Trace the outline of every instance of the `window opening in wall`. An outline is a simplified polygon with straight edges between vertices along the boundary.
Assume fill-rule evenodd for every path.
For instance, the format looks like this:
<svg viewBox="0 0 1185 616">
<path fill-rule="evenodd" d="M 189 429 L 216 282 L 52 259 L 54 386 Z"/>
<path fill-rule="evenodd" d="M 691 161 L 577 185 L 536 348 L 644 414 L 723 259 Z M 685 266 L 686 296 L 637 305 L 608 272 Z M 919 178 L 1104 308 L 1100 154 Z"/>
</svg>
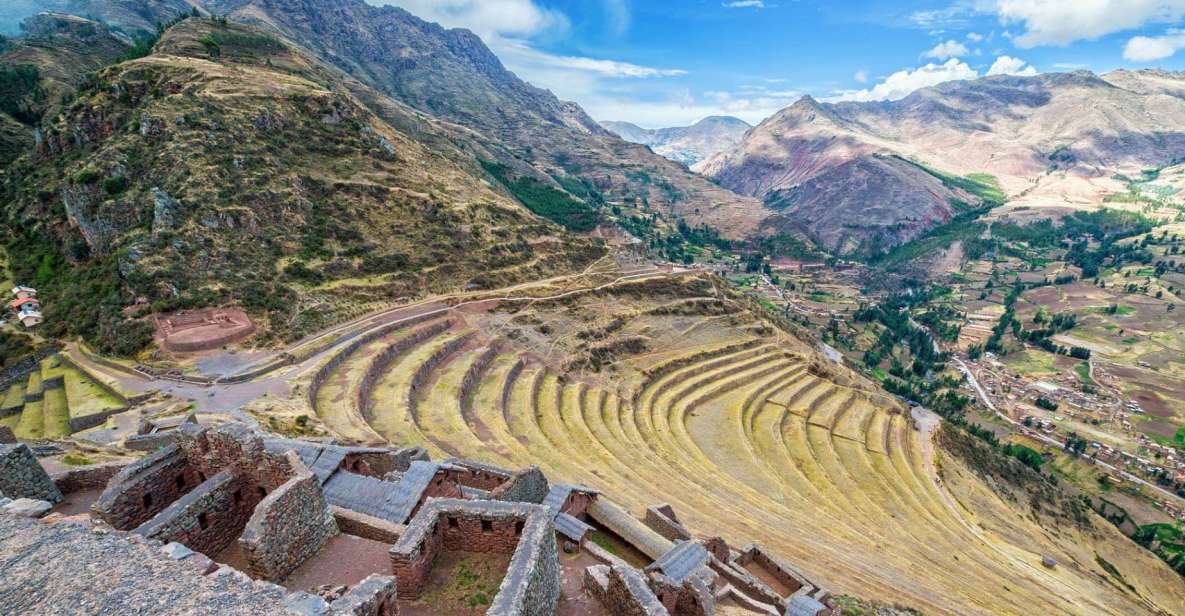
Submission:
<svg viewBox="0 0 1185 616">
<path fill-rule="evenodd" d="M 524 522 L 520 520 L 516 522 L 515 527 L 515 535 L 521 535 L 523 531 L 524 527 Z"/>
<path fill-rule="evenodd" d="M 243 500 L 243 493 L 241 488 L 235 490 L 233 494 L 234 504 L 241 504 Z"/>
<path fill-rule="evenodd" d="M 153 504 L 153 499 L 151 493 L 145 493 L 142 498 L 144 508 L 151 508 Z"/>
<path fill-rule="evenodd" d="M 198 523 L 201 530 L 205 530 L 209 527 L 209 523 L 207 514 L 203 512 L 198 514 Z"/>
<path fill-rule="evenodd" d="M 257 492 L 259 496 L 261 499 L 267 496 L 267 491 L 263 486 L 259 486 L 258 488 L 257 486 Z"/>
<path fill-rule="evenodd" d="M 177 475 L 175 479 L 175 485 L 178 490 L 185 488 L 185 479 L 183 475 Z"/>
<path fill-rule="evenodd" d="M 447 518 L 448 528 L 458 528 L 459 524 L 458 519 L 451 516 Z"/>
<path fill-rule="evenodd" d="M 487 520 L 483 519 L 481 523 L 482 532 L 493 532 L 493 525 L 491 520 Z"/>
<path fill-rule="evenodd" d="M 207 476 L 202 472 L 198 471 L 199 480 L 200 482 L 204 482 L 207 480 Z"/>
</svg>

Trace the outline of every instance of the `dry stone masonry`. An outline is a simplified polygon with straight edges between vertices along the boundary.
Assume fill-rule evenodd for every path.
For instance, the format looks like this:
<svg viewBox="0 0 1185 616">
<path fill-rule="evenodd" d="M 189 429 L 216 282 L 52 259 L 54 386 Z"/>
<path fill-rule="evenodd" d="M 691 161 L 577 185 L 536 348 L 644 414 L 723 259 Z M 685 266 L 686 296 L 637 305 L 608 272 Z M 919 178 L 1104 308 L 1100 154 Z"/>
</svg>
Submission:
<svg viewBox="0 0 1185 616">
<path fill-rule="evenodd" d="M 695 538 L 668 504 L 650 507 L 640 520 L 590 487 L 551 482 L 537 466 L 512 471 L 468 460 L 432 461 L 424 450 L 342 446 L 332 443 L 266 437 L 235 421 L 210 428 L 188 420 L 172 430 L 172 442 L 133 463 L 115 462 L 64 471 L 50 478 L 26 445 L 0 445 L 0 487 L 9 498 L 0 498 L 0 613 L 73 614 L 283 614 L 329 616 L 396 616 L 405 601 L 413 614 L 451 609 L 435 603 L 443 564 L 473 558 L 508 564 L 485 612 L 489 616 L 551 616 L 563 609 L 570 614 L 645 616 L 715 616 L 719 600 L 762 614 L 833 616 L 835 609 L 828 593 L 791 565 L 755 543 L 734 551 L 723 538 Z M 387 556 L 355 576 L 355 584 L 300 587 L 293 582 L 312 571 L 342 566 L 341 545 L 376 547 Z M 92 517 L 51 514 L 38 523 L 21 517 L 43 517 L 63 495 L 104 487 L 91 509 Z M 639 570 L 584 537 L 597 531 L 613 535 L 653 561 Z M 582 552 L 580 559 L 560 558 L 561 545 L 565 553 Z M 584 581 L 573 589 L 562 580 Z"/>
<path fill-rule="evenodd" d="M 14 499 L 26 498 L 56 503 L 63 500 L 62 493 L 39 463 L 27 445 L 23 444 L 0 444 L 0 494 Z"/>
</svg>

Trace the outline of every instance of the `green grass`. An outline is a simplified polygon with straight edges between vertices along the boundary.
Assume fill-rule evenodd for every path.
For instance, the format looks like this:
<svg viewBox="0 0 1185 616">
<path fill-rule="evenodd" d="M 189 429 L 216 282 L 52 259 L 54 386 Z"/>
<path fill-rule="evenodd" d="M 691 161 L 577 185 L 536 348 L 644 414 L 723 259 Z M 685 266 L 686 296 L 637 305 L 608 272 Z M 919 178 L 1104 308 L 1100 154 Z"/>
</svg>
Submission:
<svg viewBox="0 0 1185 616">
<path fill-rule="evenodd" d="M 70 432 L 69 421 L 69 411 L 64 388 L 59 387 L 45 390 L 43 404 L 43 437 L 48 438 L 58 438 L 69 436 Z"/>
<path fill-rule="evenodd" d="M 973 173 L 961 177 L 943 172 L 920 162 L 901 157 L 896 157 L 919 168 L 938 179 L 947 187 L 953 189 L 961 189 L 984 200 L 1000 204 L 1004 202 L 1006 197 L 1000 186 L 996 177 L 986 173 Z"/>
<path fill-rule="evenodd" d="M 595 209 L 564 192 L 528 176 L 510 178 L 510 169 L 503 165 L 487 161 L 481 161 L 483 168 L 511 192 L 515 198 L 535 214 L 552 221 L 574 231 L 590 231 L 595 228 L 598 220 L 598 213 Z"/>
<path fill-rule="evenodd" d="M 1075 367 L 1075 372 L 1083 385 L 1093 385 L 1094 383 L 1090 376 L 1090 371 L 1089 366 L 1086 362 L 1082 362 Z"/>
</svg>

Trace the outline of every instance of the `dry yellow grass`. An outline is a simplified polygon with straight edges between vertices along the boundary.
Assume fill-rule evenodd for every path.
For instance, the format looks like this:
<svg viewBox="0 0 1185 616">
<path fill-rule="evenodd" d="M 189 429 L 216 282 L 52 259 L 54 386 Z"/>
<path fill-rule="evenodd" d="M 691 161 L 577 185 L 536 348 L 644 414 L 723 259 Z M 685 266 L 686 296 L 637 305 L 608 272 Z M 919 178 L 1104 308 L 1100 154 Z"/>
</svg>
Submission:
<svg viewBox="0 0 1185 616">
<path fill-rule="evenodd" d="M 483 360 L 487 347 L 473 342 L 445 357 L 414 394 L 407 389 L 422 365 L 464 334 L 452 330 L 409 350 L 392 365 L 374 392 L 373 428 L 395 444 L 423 444 L 436 456 L 456 455 L 512 467 L 538 464 L 554 480 L 591 484 L 635 513 L 657 502 L 670 502 L 688 526 L 698 533 L 720 535 L 737 547 L 756 540 L 798 565 L 833 591 L 901 603 L 939 614 L 1116 614 L 1185 612 L 1185 591 L 1168 567 L 1106 526 L 1086 533 L 1075 528 L 1047 529 L 1029 517 L 1026 506 L 1002 501 L 958 461 L 942 455 L 940 480 L 929 437 L 914 430 L 898 405 L 875 393 L 841 386 L 807 371 L 809 352 L 797 345 L 727 343 L 646 355 L 635 368 L 618 370 L 614 377 L 583 380 L 566 377 L 510 348 Z M 1097 552 L 1120 570 L 1140 594 L 1109 582 L 1093 555 Z M 466 374 L 478 373 L 469 402 L 457 397 Z M 1047 553 L 1062 563 L 1052 571 L 1039 565 Z M 410 399 L 417 400 L 414 416 L 407 407 Z"/>
</svg>

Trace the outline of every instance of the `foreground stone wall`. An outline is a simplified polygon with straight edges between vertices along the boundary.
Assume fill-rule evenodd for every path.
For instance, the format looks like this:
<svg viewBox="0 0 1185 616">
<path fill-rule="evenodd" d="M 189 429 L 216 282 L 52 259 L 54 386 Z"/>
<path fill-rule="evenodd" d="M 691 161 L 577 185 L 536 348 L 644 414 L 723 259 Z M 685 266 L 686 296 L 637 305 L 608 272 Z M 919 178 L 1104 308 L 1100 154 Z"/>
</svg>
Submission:
<svg viewBox="0 0 1185 616">
<path fill-rule="evenodd" d="M 0 493 L 10 498 L 28 498 L 56 503 L 63 501 L 63 495 L 37 460 L 27 445 L 23 444 L 0 445 Z"/>
<path fill-rule="evenodd" d="M 146 522 L 203 480 L 195 469 L 191 468 L 182 449 L 175 444 L 166 447 L 128 466 L 113 477 L 106 489 L 92 507 L 94 514 L 115 528 L 121 530 L 131 530 Z"/>
<path fill-rule="evenodd" d="M 322 547 L 327 540 L 339 532 L 333 514 L 321 490 L 320 483 L 293 452 L 287 452 L 285 456 L 287 464 L 292 470 L 292 478 L 270 493 L 258 504 L 240 539 L 252 575 L 258 579 L 273 581 L 282 580 Z"/>
<path fill-rule="evenodd" d="M 196 487 L 135 530 L 136 534 L 165 542 L 178 542 L 191 549 L 213 557 L 233 542 L 244 528 L 258 501 L 254 490 L 248 490 L 241 479 L 229 471 L 222 471 Z"/>
<path fill-rule="evenodd" d="M 542 503 L 550 489 L 548 481 L 546 477 L 537 466 L 532 466 L 515 473 L 509 480 L 490 491 L 490 498 L 496 500 L 535 503 Z"/>
<path fill-rule="evenodd" d="M 805 586 L 812 590 L 816 587 L 791 566 L 767 551 L 758 544 L 752 544 L 743 550 L 740 556 L 736 559 L 735 563 L 743 567 L 758 566 L 789 589 L 792 594 Z"/>
<path fill-rule="evenodd" d="M 415 599 L 420 596 L 426 579 L 438 554 L 448 551 L 512 553 L 511 562 L 499 590 L 486 613 L 491 616 L 511 616 L 555 613 L 561 590 L 554 527 L 546 509 L 538 505 L 495 501 L 468 501 L 452 499 L 432 499 L 411 522 L 401 538 L 389 551 L 400 599 Z"/>
<path fill-rule="evenodd" d="M 339 529 L 342 533 L 385 543 L 394 544 L 399 538 L 407 527 L 379 518 L 336 506 L 330 506 Z"/>
<path fill-rule="evenodd" d="M 586 571 L 584 580 L 586 589 L 603 605 L 608 613 L 617 616 L 669 616 L 669 613 L 651 589 L 644 575 L 638 570 L 623 564 L 590 566 Z"/>
<path fill-rule="evenodd" d="M 111 479 L 129 465 L 127 462 L 110 462 L 112 463 L 96 464 L 73 468 L 53 474 L 51 478 L 64 495 L 80 491 L 105 488 Z"/>
<path fill-rule="evenodd" d="M 688 540 L 692 538 L 691 534 L 678 520 L 671 506 L 665 503 L 647 508 L 643 520 L 644 524 L 668 540 L 675 541 Z"/>
<path fill-rule="evenodd" d="M 335 614 L 354 616 L 397 616 L 396 583 L 395 579 L 385 576 L 371 575 L 351 589 L 344 595 L 333 602 L 330 607 Z"/>
<path fill-rule="evenodd" d="M 193 423 L 182 424 L 177 430 L 177 444 L 184 452 L 189 464 L 202 474 L 211 476 L 223 470 L 231 470 L 233 474 L 249 476 L 252 482 L 270 492 L 286 482 L 292 474 L 285 457 L 267 452 L 261 437 L 248 426 L 237 422 L 230 422 L 210 429 Z"/>
</svg>

